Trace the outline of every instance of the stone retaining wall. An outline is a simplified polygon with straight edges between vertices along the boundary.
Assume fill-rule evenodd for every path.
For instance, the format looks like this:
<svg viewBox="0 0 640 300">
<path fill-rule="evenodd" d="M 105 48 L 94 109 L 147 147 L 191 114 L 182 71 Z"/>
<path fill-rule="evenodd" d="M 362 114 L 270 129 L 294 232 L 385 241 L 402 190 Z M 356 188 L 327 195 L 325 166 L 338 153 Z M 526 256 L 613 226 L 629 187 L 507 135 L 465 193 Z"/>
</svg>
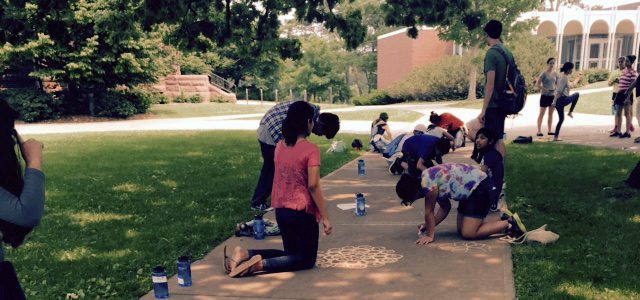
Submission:
<svg viewBox="0 0 640 300">
<path fill-rule="evenodd" d="M 201 97 L 204 102 L 216 101 L 219 99 L 232 103 L 236 103 L 236 96 L 232 93 L 228 93 L 209 83 L 209 79 L 207 75 L 170 75 L 163 79 L 160 79 L 154 87 L 155 88 L 171 99 L 181 95 L 188 96 L 186 97 L 197 95 Z"/>
</svg>

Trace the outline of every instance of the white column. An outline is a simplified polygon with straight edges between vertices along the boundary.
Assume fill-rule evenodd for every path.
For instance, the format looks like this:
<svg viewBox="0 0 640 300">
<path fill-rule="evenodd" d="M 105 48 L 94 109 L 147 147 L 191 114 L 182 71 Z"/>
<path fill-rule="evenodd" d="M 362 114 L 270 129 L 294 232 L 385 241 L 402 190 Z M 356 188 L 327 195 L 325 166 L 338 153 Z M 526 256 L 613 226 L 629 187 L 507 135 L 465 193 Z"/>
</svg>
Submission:
<svg viewBox="0 0 640 300">
<path fill-rule="evenodd" d="M 588 31 L 587 33 L 583 33 L 581 41 L 581 53 L 580 66 L 580 70 L 584 70 L 588 68 L 584 67 L 588 64 L 587 59 L 588 61 L 588 34 L 589 36 Z"/>
<path fill-rule="evenodd" d="M 556 39 L 557 43 L 557 46 L 558 56 L 556 60 L 556 68 L 558 68 L 565 62 L 561 61 L 562 57 L 563 43 L 563 34 L 561 33 L 559 34 L 558 34 Z"/>
<path fill-rule="evenodd" d="M 615 41 L 615 32 L 613 33 L 609 33 L 608 38 L 608 42 L 607 49 L 608 47 L 606 59 L 606 64 L 605 68 L 609 69 L 607 70 L 612 70 L 612 63 L 613 59 L 612 59 L 615 46 L 614 47 Z"/>
</svg>

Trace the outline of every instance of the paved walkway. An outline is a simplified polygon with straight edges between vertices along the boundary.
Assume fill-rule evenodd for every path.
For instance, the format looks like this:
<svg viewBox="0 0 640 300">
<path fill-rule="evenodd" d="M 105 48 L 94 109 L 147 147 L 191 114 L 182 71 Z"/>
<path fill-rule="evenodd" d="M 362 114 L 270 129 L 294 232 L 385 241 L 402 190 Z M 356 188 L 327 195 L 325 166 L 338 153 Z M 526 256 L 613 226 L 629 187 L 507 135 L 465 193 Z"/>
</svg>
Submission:
<svg viewBox="0 0 640 300">
<path fill-rule="evenodd" d="M 272 237 L 259 241 L 249 238 L 232 237 L 217 247 L 203 259 L 192 264 L 193 286 L 186 288 L 178 287 L 175 276 L 169 280 L 171 299 L 413 299 L 515 299 L 510 245 L 493 238 L 474 242 L 461 240 L 456 233 L 456 211 L 455 206 L 446 220 L 437 228 L 436 241 L 428 246 L 420 246 L 413 244 L 417 237 L 417 225 L 422 221 L 423 201 L 419 200 L 410 208 L 402 207 L 395 193 L 395 183 L 399 177 L 388 174 L 386 162 L 380 155 L 368 153 L 363 156 L 366 166 L 366 176 L 356 177 L 356 161 L 352 161 L 331 174 L 324 177 L 321 181 L 334 227 L 332 235 L 320 237 L 318 266 L 311 270 L 262 275 L 231 280 L 222 270 L 222 246 L 226 245 L 231 249 L 237 245 L 248 248 L 281 248 L 281 237 Z M 352 210 L 341 210 L 336 205 L 353 203 L 356 192 L 364 192 L 369 208 L 365 217 L 356 217 Z M 469 151 L 468 147 L 445 157 L 445 161 L 468 161 Z M 154 299 L 151 292 L 141 299 Z M 274 218 L 273 213 L 268 213 L 267 218 Z"/>
</svg>

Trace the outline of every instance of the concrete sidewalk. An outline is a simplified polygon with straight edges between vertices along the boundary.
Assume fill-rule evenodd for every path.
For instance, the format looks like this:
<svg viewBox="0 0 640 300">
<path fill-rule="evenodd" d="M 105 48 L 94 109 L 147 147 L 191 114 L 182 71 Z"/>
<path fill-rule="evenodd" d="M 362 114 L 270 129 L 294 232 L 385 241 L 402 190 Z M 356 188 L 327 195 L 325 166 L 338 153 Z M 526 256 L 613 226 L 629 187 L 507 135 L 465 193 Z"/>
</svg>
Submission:
<svg viewBox="0 0 640 300">
<path fill-rule="evenodd" d="M 493 239 L 472 242 L 461 240 L 456 233 L 456 212 L 455 205 L 447 219 L 437 228 L 436 241 L 428 246 L 420 246 L 413 244 L 417 237 L 417 226 L 423 219 L 423 200 L 418 200 L 413 207 L 402 207 L 395 193 L 395 184 L 398 178 L 388 173 L 386 161 L 379 155 L 368 153 L 362 156 L 366 163 L 366 174 L 363 178 L 356 175 L 357 162 L 353 161 L 323 178 L 322 183 L 334 229 L 330 236 L 320 236 L 319 257 L 316 268 L 306 271 L 259 275 L 247 278 L 233 279 L 225 275 L 222 264 L 222 245 L 227 245 L 228 251 L 237 245 L 247 248 L 282 248 L 280 237 L 268 237 L 264 240 L 232 237 L 217 247 L 203 259 L 192 264 L 193 286 L 186 288 L 178 287 L 175 276 L 169 280 L 171 299 L 515 299 L 510 245 Z M 369 208 L 365 217 L 355 217 L 353 210 L 341 210 L 335 205 L 353 203 L 357 192 L 364 192 Z M 467 147 L 445 157 L 446 161 L 466 162 L 471 149 Z M 152 291 L 141 299 L 153 299 Z M 265 217 L 274 219 L 273 212 Z"/>
</svg>

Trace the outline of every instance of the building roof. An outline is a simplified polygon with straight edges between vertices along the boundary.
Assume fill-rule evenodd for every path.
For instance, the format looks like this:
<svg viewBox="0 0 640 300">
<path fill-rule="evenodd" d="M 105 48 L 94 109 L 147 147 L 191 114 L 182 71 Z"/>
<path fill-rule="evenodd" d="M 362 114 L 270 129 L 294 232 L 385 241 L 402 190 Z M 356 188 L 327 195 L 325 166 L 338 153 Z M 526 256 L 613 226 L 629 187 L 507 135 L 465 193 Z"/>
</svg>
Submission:
<svg viewBox="0 0 640 300">
<path fill-rule="evenodd" d="M 630 4 L 621 5 L 617 6 L 617 9 L 620 10 L 637 10 L 640 5 L 640 0 L 639 2 L 629 3 Z"/>
</svg>

